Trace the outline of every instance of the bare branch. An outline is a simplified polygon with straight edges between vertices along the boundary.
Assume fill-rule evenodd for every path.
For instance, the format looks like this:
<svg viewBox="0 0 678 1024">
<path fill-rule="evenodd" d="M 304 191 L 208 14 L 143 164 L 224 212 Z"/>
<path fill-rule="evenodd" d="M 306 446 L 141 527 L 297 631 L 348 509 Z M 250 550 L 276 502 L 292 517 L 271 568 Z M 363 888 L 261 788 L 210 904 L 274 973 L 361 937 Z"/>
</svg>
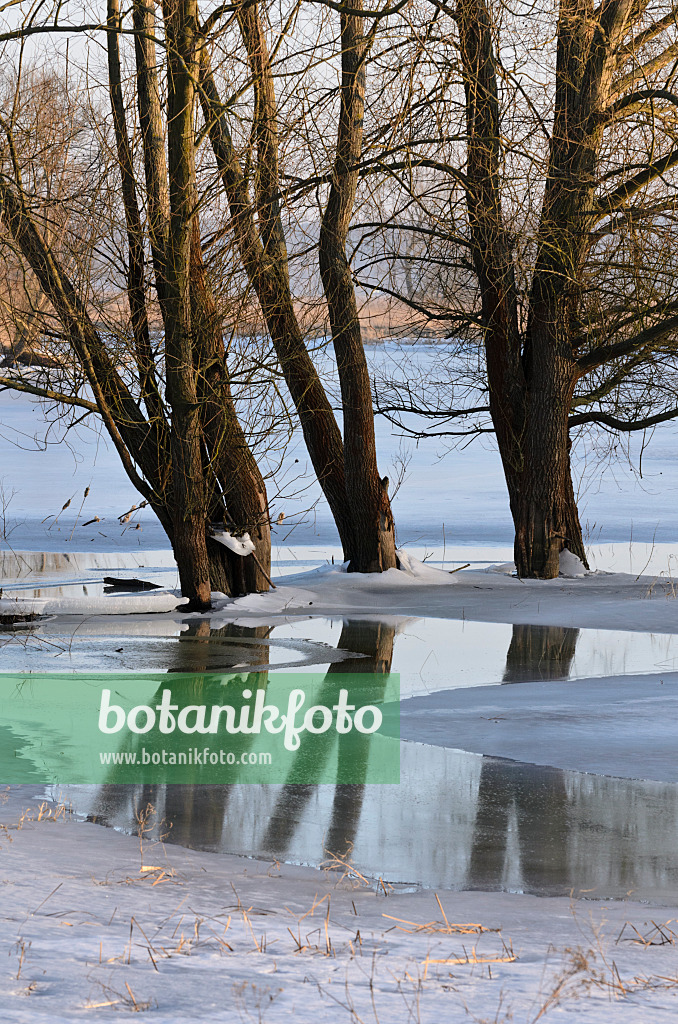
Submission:
<svg viewBox="0 0 678 1024">
<path fill-rule="evenodd" d="M 10 378 L 2 376 L 0 380 L 0 388 L 20 392 L 27 393 L 65 405 L 82 407 L 92 413 L 100 414 L 100 410 L 96 404 L 80 397 L 57 392 L 48 388 L 43 388 L 17 378 Z"/>
</svg>

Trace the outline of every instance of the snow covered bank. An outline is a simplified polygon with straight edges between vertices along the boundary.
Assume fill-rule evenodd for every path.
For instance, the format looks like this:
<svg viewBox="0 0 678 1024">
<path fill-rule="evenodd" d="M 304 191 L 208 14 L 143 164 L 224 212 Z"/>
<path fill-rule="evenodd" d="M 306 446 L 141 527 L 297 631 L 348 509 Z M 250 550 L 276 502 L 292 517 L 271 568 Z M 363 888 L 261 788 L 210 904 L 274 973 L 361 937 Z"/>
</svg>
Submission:
<svg viewBox="0 0 678 1024">
<path fill-rule="evenodd" d="M 589 573 L 582 577 L 521 581 L 502 572 L 472 569 L 449 573 L 418 562 L 410 556 L 409 571 L 390 570 L 382 574 L 351 574 L 334 565 L 276 580 L 278 587 L 274 592 L 218 602 L 217 611 L 223 619 L 245 623 L 251 618 L 274 621 L 279 616 L 315 615 L 352 617 L 361 615 L 375 618 L 397 615 L 609 629 L 623 629 L 678 633 L 678 581 L 660 577 L 637 577 L 622 573 Z"/>
<path fill-rule="evenodd" d="M 146 843 L 96 825 L 66 820 L 52 805 L 41 811 L 22 789 L 6 792 L 0 812 L 0 879 L 3 895 L 0 911 L 0 983 L 5 1017 L 17 1024 L 58 1024 L 80 1018 L 95 1022 L 128 1020 L 130 1011 L 147 1010 L 160 1021 L 240 1021 L 345 1024 L 355 1021 L 516 1021 L 557 1020 L 601 1024 L 613 1018 L 618 1024 L 673 1023 L 678 1005 L 675 910 L 624 902 L 603 904 L 495 893 L 402 892 L 346 874 L 346 867 L 324 872 Z"/>
<path fill-rule="evenodd" d="M 30 598 L 5 596 L 0 599 L 0 615 L 26 615 L 30 614 L 43 615 L 117 615 L 161 613 L 171 612 L 188 602 L 188 598 L 183 598 L 179 591 L 157 591 L 130 594 L 118 593 L 107 595 L 90 594 L 76 597 L 55 596 Z"/>
<path fill-rule="evenodd" d="M 569 574 L 550 581 L 518 580 L 510 575 L 510 562 L 485 569 L 471 569 L 451 572 L 434 567 L 402 551 L 402 569 L 367 575 L 347 573 L 344 566 L 328 565 L 276 578 L 276 589 L 264 594 L 254 594 L 233 600 L 216 593 L 211 618 L 213 628 L 228 623 L 251 625 L 284 619 L 317 616 L 350 618 L 365 617 L 384 620 L 400 617 L 426 617 L 524 624 L 672 633 L 678 632 L 678 580 L 665 576 L 640 576 L 600 571 L 581 575 L 577 562 L 566 565 Z M 59 586 L 58 570 L 11 579 L 0 600 L 0 614 L 33 612 L 44 615 L 130 615 L 177 612 L 185 602 L 172 588 L 135 594 L 99 594 L 90 574 L 95 570 L 68 563 L 70 576 L 63 585 L 78 592 L 49 594 L 47 586 Z M 153 565 L 151 579 L 159 580 L 166 567 Z M 128 566 L 138 572 L 146 566 L 135 561 Z M 97 561 L 96 570 L 116 568 Z M 31 596 L 31 586 L 41 590 L 40 596 Z"/>
</svg>

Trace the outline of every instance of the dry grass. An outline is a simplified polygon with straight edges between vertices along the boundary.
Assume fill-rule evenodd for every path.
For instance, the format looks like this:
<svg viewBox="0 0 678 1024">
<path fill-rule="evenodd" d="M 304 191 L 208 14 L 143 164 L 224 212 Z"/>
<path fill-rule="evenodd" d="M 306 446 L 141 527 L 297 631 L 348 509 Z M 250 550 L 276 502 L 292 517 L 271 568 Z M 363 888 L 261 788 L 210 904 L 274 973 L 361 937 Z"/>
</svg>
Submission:
<svg viewBox="0 0 678 1024">
<path fill-rule="evenodd" d="M 463 955 L 440 958 L 433 958 L 428 956 L 421 963 L 424 968 L 423 979 L 427 979 L 429 966 L 474 966 L 482 965 L 487 967 L 488 977 L 491 981 L 492 976 L 491 969 L 491 964 L 503 964 L 516 962 L 518 958 L 513 949 L 511 941 L 506 942 L 501 938 L 502 951 L 499 955 L 491 956 L 478 954 L 476 947 L 472 948 L 469 953 L 462 945 Z"/>
<path fill-rule="evenodd" d="M 99 980 L 95 980 L 95 984 L 101 988 L 104 999 L 97 1001 L 90 1000 L 84 1004 L 83 1009 L 88 1010 L 94 1010 L 117 1006 L 122 1006 L 134 1012 L 145 1012 L 150 1010 L 158 1004 L 153 1000 L 142 1000 L 137 997 L 127 981 L 125 981 L 125 991 L 121 992 Z"/>
<path fill-rule="evenodd" d="M 678 923 L 676 920 L 670 920 L 662 924 L 651 921 L 652 926 L 644 936 L 636 926 L 629 922 L 625 923 L 616 940 L 615 945 L 623 941 L 633 942 L 646 948 L 652 946 L 675 945 L 678 938 L 678 933 L 672 930 L 669 925 Z M 631 934 L 625 935 L 627 929 Z"/>
<path fill-rule="evenodd" d="M 29 823 L 42 822 L 49 822 L 53 823 L 70 821 L 74 812 L 70 803 L 60 802 L 56 804 L 45 801 L 40 803 L 35 807 L 28 807 L 23 810 L 17 821 L 9 823 L 0 823 L 0 829 L 11 842 L 10 832 L 20 830 Z M 6 802 L 9 795 L 9 786 L 2 796 L 2 802 Z"/>
<path fill-rule="evenodd" d="M 294 953 L 317 953 L 326 956 L 337 956 L 332 944 L 329 932 L 331 897 L 327 894 L 319 900 L 315 895 L 311 908 L 297 919 L 297 935 L 288 927 L 288 931 L 295 945 Z M 315 913 L 325 902 L 326 904 L 323 925 L 313 930 L 305 935 L 305 941 L 302 941 L 301 932 L 301 922 L 309 917 L 313 917 Z M 360 944 L 360 934 L 358 930 L 355 940 Z M 313 942 L 313 937 L 317 935 L 317 939 Z"/>
<path fill-rule="evenodd" d="M 350 863 L 350 855 L 353 847 L 349 847 L 348 851 L 342 855 L 333 853 L 325 849 L 324 852 L 326 859 L 319 864 L 319 869 L 326 873 L 335 872 L 340 875 L 335 887 L 347 882 L 353 887 L 359 888 L 363 887 L 372 888 L 386 896 L 393 892 L 393 886 L 389 883 L 384 881 L 381 875 L 378 879 L 369 878 L 360 872 L 355 866 Z"/>
<path fill-rule="evenodd" d="M 498 931 L 500 929 L 492 929 L 478 923 L 452 923 L 448 920 L 441 902 L 436 892 L 435 897 L 440 909 L 443 921 L 441 922 L 435 920 L 422 923 L 418 923 L 385 914 L 381 914 L 384 918 L 397 922 L 393 927 L 410 934 L 419 934 L 423 933 L 434 934 L 480 934 L 485 932 Z"/>
<path fill-rule="evenodd" d="M 232 984 L 231 989 L 234 1004 L 242 1021 L 251 1022 L 262 1024 L 267 1011 L 277 997 L 284 990 L 280 988 L 273 990 L 268 987 L 259 987 L 253 982 L 242 981 L 242 982 Z"/>
<path fill-rule="evenodd" d="M 549 947 L 545 967 L 550 957 L 557 956 L 561 959 L 561 966 L 551 978 L 546 989 L 540 992 L 541 1003 L 535 1015 L 530 1018 L 529 1024 L 534 1024 L 567 999 L 574 999 L 600 992 L 612 1000 L 629 997 L 640 992 L 662 989 L 678 989 L 678 972 L 672 975 L 654 974 L 624 976 L 607 947 L 601 927 L 589 922 L 588 931 L 576 917 L 576 908 L 573 904 L 572 913 L 581 934 L 588 940 L 586 944 L 561 950 Z M 641 945 L 647 949 L 653 946 L 674 945 L 678 937 L 674 931 L 668 927 L 672 920 L 661 925 L 651 921 L 652 927 L 645 935 L 629 922 L 625 923 L 614 945 L 618 945 L 622 941 L 630 941 Z"/>
</svg>

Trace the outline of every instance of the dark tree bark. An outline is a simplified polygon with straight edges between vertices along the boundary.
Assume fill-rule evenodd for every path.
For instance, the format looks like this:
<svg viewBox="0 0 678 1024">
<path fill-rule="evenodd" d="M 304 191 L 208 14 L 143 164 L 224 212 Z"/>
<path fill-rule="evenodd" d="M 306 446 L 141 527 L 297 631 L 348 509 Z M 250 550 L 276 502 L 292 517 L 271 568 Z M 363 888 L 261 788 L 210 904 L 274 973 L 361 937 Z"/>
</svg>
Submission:
<svg viewBox="0 0 678 1024">
<path fill-rule="evenodd" d="M 165 496 L 167 487 L 162 453 L 167 454 L 166 439 L 162 423 L 146 420 L 118 371 L 72 282 L 45 241 L 21 196 L 6 180 L 0 183 L 0 209 L 7 228 L 55 310 L 90 386 L 100 413 L 131 482 L 153 506 L 167 532 L 171 528 Z"/>
<path fill-rule="evenodd" d="M 526 331 L 521 337 L 511 244 L 503 220 L 500 180 L 501 135 L 496 63 L 489 12 L 484 0 L 458 0 L 457 15 L 466 100 L 466 121 L 468 134 L 466 191 L 474 262 L 481 295 L 491 412 L 506 478 L 515 529 L 515 562 L 520 577 L 552 578 L 558 574 L 560 552 L 566 547 L 587 564 L 570 470 L 569 420 L 575 386 L 581 373 L 574 344 L 580 270 L 589 242 L 585 228 L 595 181 L 594 172 L 602 138 L 602 106 L 608 95 L 615 49 L 628 22 L 630 4 L 623 0 L 608 5 L 600 26 L 594 27 L 593 4 L 562 0 L 559 30 L 555 116 Z"/>
<path fill-rule="evenodd" d="M 209 464 L 207 476 L 208 490 L 208 520 L 213 523 L 222 522 L 238 536 L 248 532 L 255 546 L 254 555 L 243 558 L 208 538 L 207 549 L 210 567 L 210 577 L 212 588 L 234 595 L 267 590 L 271 553 L 270 518 L 265 483 L 238 419 L 232 395 L 223 341 L 222 324 L 203 264 L 198 216 L 194 214 L 191 253 L 191 311 L 195 335 L 201 340 L 197 354 L 198 390 L 202 428 Z"/>
<path fill-rule="evenodd" d="M 149 416 L 161 420 L 162 412 L 151 346 L 145 291 L 144 248 L 144 237 L 138 201 L 122 91 L 119 43 L 119 31 L 121 27 L 119 0 L 108 0 L 108 23 L 107 42 L 109 89 L 121 183 L 121 192 L 126 221 L 128 246 L 127 291 L 134 341 L 137 366 L 139 371 L 141 396 L 146 406 Z"/>
<path fill-rule="evenodd" d="M 342 437 L 332 408 L 304 342 L 291 298 L 287 252 L 279 211 L 278 190 L 277 130 L 275 119 L 275 96 L 265 40 L 255 4 L 244 9 L 240 18 L 242 35 L 248 46 L 255 82 L 256 135 L 259 149 L 256 205 L 258 217 L 256 221 L 247 183 L 235 150 L 206 51 L 201 54 L 201 103 L 218 170 L 229 202 L 232 227 L 242 263 L 258 300 L 289 391 L 295 406 L 311 461 L 336 523 L 345 557 L 350 559 L 354 546 L 354 530 L 346 493 Z"/>
<path fill-rule="evenodd" d="M 585 227 L 593 196 L 602 135 L 602 111 L 608 96 L 615 51 L 632 6 L 630 0 L 609 3 L 598 27 L 594 28 L 593 3 L 577 0 L 562 0 L 558 30 L 555 109 L 547 181 L 541 216 L 524 355 L 528 379 L 527 453 L 516 534 L 516 565 L 520 576 L 556 577 L 560 551 L 566 546 L 587 565 L 570 472 L 568 421 L 579 371 L 573 347 L 574 331 L 581 293 L 581 267 L 590 243 Z"/>
<path fill-rule="evenodd" d="M 134 0 L 132 7 L 136 64 L 137 97 L 144 163 L 150 248 L 154 266 L 154 282 L 160 303 L 165 299 L 165 262 L 168 243 L 169 221 L 169 194 L 163 118 L 158 77 L 158 61 L 155 43 L 156 21 L 153 5 L 143 0 Z"/>
<path fill-rule="evenodd" d="M 194 364 L 190 301 L 190 256 L 195 174 L 193 126 L 194 92 L 198 66 L 196 58 L 197 6 L 194 0 L 166 0 L 163 9 L 168 46 L 168 164 L 170 211 L 168 240 L 165 263 L 166 295 L 163 307 L 165 334 L 166 394 L 171 410 L 170 442 L 174 490 L 173 546 L 179 570 L 182 593 L 190 599 L 189 607 L 196 610 L 209 609 L 211 595 L 206 539 L 207 504 L 206 485 L 203 472 L 200 415 Z"/>
<path fill-rule="evenodd" d="M 348 232 L 356 194 L 362 150 L 365 91 L 365 63 L 370 41 L 363 36 L 362 17 L 341 14 L 342 77 L 340 110 L 335 157 L 330 190 L 321 225 L 319 244 L 319 264 L 337 362 L 342 397 L 344 458 L 346 492 L 353 516 L 354 540 L 350 569 L 359 572 L 380 572 L 397 566 L 394 523 L 386 486 L 378 473 L 370 377 L 363 345 L 354 284 L 346 253 Z"/>
<path fill-rule="evenodd" d="M 219 172 L 229 201 L 232 228 L 244 268 L 256 294 L 288 388 L 296 408 L 311 461 L 329 505 L 340 536 L 345 558 L 356 571 L 381 571 L 396 565 L 393 521 L 388 496 L 377 471 L 370 383 L 361 338 L 354 291 L 345 256 L 345 238 L 358 180 L 344 165 L 357 140 L 360 152 L 362 106 L 365 99 L 361 57 L 353 69 L 351 52 L 346 55 L 348 112 L 342 105 L 344 120 L 339 131 L 336 186 L 324 222 L 323 265 L 328 273 L 326 291 L 340 376 L 344 422 L 344 440 L 315 367 L 307 351 L 292 303 L 285 238 L 280 214 L 277 111 L 273 74 L 257 3 L 240 7 L 238 21 L 252 73 L 254 92 L 254 138 L 257 149 L 254 204 L 250 199 L 248 185 L 237 157 L 206 52 L 202 53 L 200 84 L 203 113 Z M 353 18 L 351 32 L 360 31 Z"/>
</svg>

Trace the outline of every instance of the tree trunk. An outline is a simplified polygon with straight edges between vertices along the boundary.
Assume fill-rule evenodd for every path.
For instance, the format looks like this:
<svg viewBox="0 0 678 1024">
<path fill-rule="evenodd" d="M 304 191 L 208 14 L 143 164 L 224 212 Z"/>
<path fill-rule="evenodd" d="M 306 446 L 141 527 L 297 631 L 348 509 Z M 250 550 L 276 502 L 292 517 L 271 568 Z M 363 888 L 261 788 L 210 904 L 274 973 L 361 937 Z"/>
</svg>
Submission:
<svg viewBox="0 0 678 1024">
<path fill-rule="evenodd" d="M 345 558 L 351 560 L 355 535 L 351 508 L 346 493 L 342 437 L 329 400 L 304 343 L 291 298 L 286 246 L 279 211 L 275 98 L 266 45 L 257 8 L 251 6 L 244 9 L 240 20 L 256 84 L 256 122 L 258 150 L 257 218 L 256 222 L 247 184 L 237 157 L 206 52 L 201 53 L 200 95 L 204 116 L 218 169 L 228 198 L 234 235 L 247 276 L 256 294 L 289 391 L 298 414 L 305 442 L 318 480 L 328 502 L 340 536 Z"/>
<path fill-rule="evenodd" d="M 164 130 L 158 76 L 158 62 L 155 43 L 156 23 L 154 6 L 144 0 L 133 0 L 133 16 L 139 120 L 144 160 L 149 240 L 154 269 L 156 292 L 162 306 L 165 296 L 165 264 L 168 240 L 170 207 Z"/>
<path fill-rule="evenodd" d="M 551 152 L 552 171 L 547 184 L 540 226 L 540 245 L 535 264 L 527 330 L 523 338 L 520 331 L 512 243 L 503 221 L 501 181 L 501 117 L 492 18 L 485 0 L 457 0 L 456 10 L 466 102 L 467 150 L 466 190 L 472 253 L 482 302 L 490 409 L 506 478 L 515 530 L 515 562 L 519 577 L 552 578 L 558 575 L 560 551 L 566 546 L 587 565 L 570 471 L 568 421 L 577 373 L 570 332 L 579 303 L 575 283 L 586 238 L 581 215 L 590 196 L 590 163 L 593 151 L 588 144 L 579 145 L 586 120 L 578 109 L 576 76 L 582 73 L 581 49 L 591 25 L 578 14 L 568 14 L 569 49 L 565 52 L 560 38 L 558 57 L 561 80 Z"/>
<path fill-rule="evenodd" d="M 190 312 L 190 252 L 195 180 L 193 118 L 197 65 L 195 59 L 197 8 L 195 0 L 167 0 L 164 9 L 168 46 L 168 163 L 170 194 L 170 221 L 166 260 L 167 295 L 163 311 L 165 331 L 166 373 L 166 394 L 172 411 L 171 440 L 174 516 L 173 546 L 179 570 L 182 593 L 189 598 L 189 610 L 204 610 L 210 607 L 210 582 L 206 540 L 206 491 L 203 473 L 201 434 Z"/>
<path fill-rule="evenodd" d="M 558 576 L 560 552 L 566 547 L 587 564 L 571 478 L 568 422 L 576 378 L 575 367 L 572 359 L 558 353 L 559 346 L 551 331 L 532 324 L 531 339 L 532 360 L 528 371 L 524 460 L 518 491 L 512 507 L 515 527 L 514 555 L 518 577 L 552 579 Z"/>
<path fill-rule="evenodd" d="M 21 192 L 6 179 L 0 181 L 0 210 L 5 224 L 61 323 L 97 405 L 72 398 L 74 403 L 100 413 L 129 478 L 159 517 L 174 550 L 183 593 L 193 610 L 209 609 L 212 584 L 229 594 L 267 589 L 270 564 L 270 528 L 265 485 L 238 421 L 229 386 L 220 325 L 203 279 L 191 288 L 192 226 L 198 231 L 194 147 L 195 90 L 198 76 L 197 40 L 198 16 L 196 0 L 166 0 L 163 9 L 167 41 L 167 153 L 155 49 L 153 9 L 136 0 L 133 7 L 139 115 L 146 181 L 145 212 L 157 294 L 164 327 L 164 400 L 160 395 L 147 309 L 144 226 L 126 120 L 119 51 L 120 0 L 108 0 L 107 25 L 109 88 L 127 236 L 127 288 L 139 390 L 128 387 L 129 363 L 121 372 L 117 347 L 111 349 L 91 318 L 85 300 L 69 278 L 50 239 L 49 226 L 39 227 Z M 224 497 L 228 510 L 228 526 L 236 532 L 250 532 L 258 556 L 244 559 L 206 539 L 209 519 L 224 520 Z"/>
<path fill-rule="evenodd" d="M 224 347 L 221 319 L 206 274 L 202 257 L 199 218 L 194 214 L 191 250 L 191 308 L 194 337 L 194 356 L 198 373 L 197 388 L 203 434 L 207 451 L 208 519 L 215 523 L 225 522 L 226 527 L 237 535 L 248 532 L 255 546 L 253 555 L 244 558 L 213 541 L 207 542 L 212 588 L 232 596 L 268 590 L 271 558 L 270 518 L 265 482 L 239 422 L 231 391 Z"/>
<path fill-rule="evenodd" d="M 256 211 L 259 243 L 258 258 L 250 247 L 243 261 L 256 291 L 287 386 L 298 414 L 305 442 L 318 480 L 328 502 L 342 542 L 345 558 L 350 559 L 355 539 L 352 510 L 346 494 L 342 439 L 333 410 L 314 364 L 308 353 L 293 305 L 290 285 L 287 249 L 281 215 L 277 111 L 275 84 L 265 33 L 258 4 L 243 4 L 238 13 L 238 21 L 253 78 L 254 104 L 253 138 L 256 142 L 257 162 L 254 178 L 254 203 Z"/>
<path fill-rule="evenodd" d="M 378 472 L 370 377 L 362 341 L 355 290 L 346 253 L 347 237 L 357 189 L 358 169 L 362 151 L 365 82 L 364 61 L 367 49 L 361 18 L 341 14 L 342 73 L 340 117 L 331 186 L 320 229 L 319 266 L 327 305 L 341 388 L 343 417 L 343 452 L 346 493 L 353 520 L 353 545 L 350 555 L 349 572 L 381 572 L 397 566 L 394 524 L 387 489 Z"/>
<path fill-rule="evenodd" d="M 162 405 L 156 381 L 145 295 L 144 238 L 134 173 L 134 169 L 127 127 L 122 85 L 119 43 L 119 30 L 121 26 L 119 0 L 108 0 L 108 24 L 107 39 L 109 90 L 116 142 L 118 168 L 121 180 L 121 191 L 126 222 L 128 246 L 127 293 L 135 346 L 135 355 L 139 379 L 140 389 L 149 417 L 164 422 Z"/>
</svg>

